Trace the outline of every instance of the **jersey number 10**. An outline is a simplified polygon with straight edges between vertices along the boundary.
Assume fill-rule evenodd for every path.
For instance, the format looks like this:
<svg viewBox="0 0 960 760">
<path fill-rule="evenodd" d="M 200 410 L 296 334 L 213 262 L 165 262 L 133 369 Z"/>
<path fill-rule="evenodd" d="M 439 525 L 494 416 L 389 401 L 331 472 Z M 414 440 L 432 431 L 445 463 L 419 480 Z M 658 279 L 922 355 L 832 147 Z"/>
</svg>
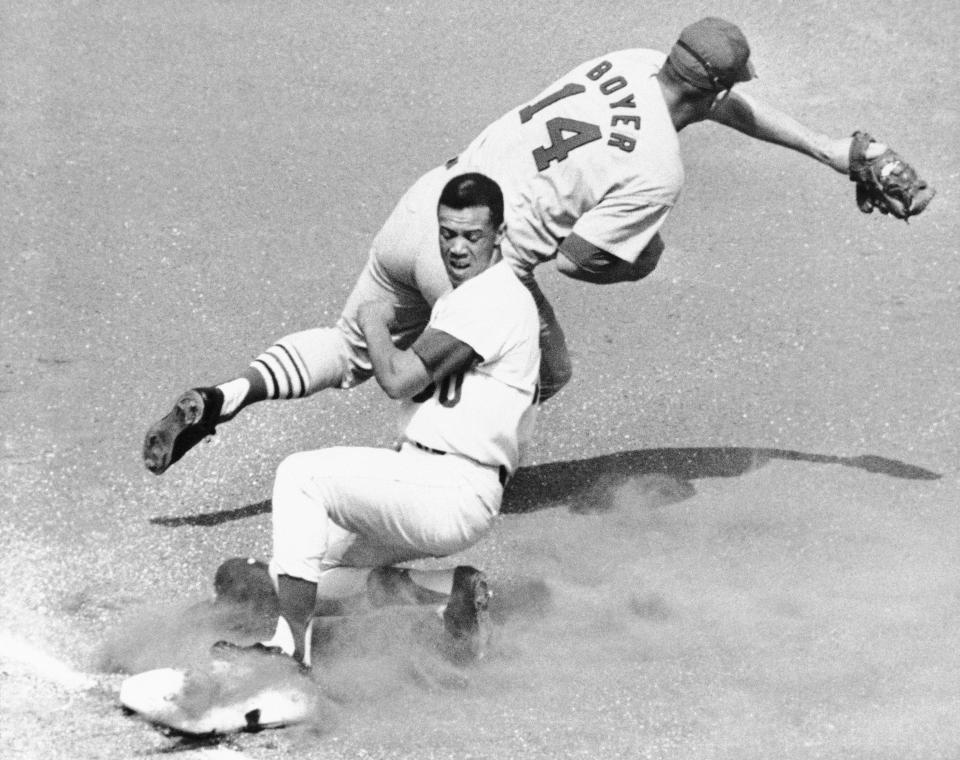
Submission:
<svg viewBox="0 0 960 760">
<path fill-rule="evenodd" d="M 461 372 L 453 376 L 446 376 L 438 383 L 432 383 L 419 393 L 412 397 L 412 402 L 423 403 L 430 399 L 439 387 L 438 403 L 445 408 L 451 408 L 457 405 L 461 398 L 461 392 L 465 374 Z"/>
</svg>

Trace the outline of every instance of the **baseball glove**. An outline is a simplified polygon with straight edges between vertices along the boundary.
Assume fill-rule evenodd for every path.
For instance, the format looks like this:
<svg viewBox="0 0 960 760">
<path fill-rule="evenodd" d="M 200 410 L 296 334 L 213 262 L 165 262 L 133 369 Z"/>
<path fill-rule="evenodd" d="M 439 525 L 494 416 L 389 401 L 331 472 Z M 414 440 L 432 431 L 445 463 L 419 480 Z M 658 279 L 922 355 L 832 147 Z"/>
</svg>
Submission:
<svg viewBox="0 0 960 760">
<path fill-rule="evenodd" d="M 870 159 L 866 158 L 867 149 L 874 140 L 868 133 L 858 131 L 853 134 L 849 157 L 849 176 L 856 184 L 856 199 L 858 206 L 863 213 L 871 213 L 874 207 L 884 214 L 889 214 L 904 220 L 923 211 L 935 195 L 935 190 L 919 177 L 915 169 L 894 151 L 888 148 L 880 155 Z"/>
</svg>

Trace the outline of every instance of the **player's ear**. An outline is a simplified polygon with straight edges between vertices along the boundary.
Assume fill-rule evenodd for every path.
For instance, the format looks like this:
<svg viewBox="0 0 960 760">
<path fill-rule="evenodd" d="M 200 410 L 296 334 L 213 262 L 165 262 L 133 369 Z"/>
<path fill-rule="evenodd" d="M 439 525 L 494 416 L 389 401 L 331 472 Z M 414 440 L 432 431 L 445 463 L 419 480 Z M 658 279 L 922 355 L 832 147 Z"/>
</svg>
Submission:
<svg viewBox="0 0 960 760">
<path fill-rule="evenodd" d="M 504 220 L 498 228 L 495 235 L 495 245 L 499 246 L 505 234 L 506 230 L 506 223 Z"/>
</svg>

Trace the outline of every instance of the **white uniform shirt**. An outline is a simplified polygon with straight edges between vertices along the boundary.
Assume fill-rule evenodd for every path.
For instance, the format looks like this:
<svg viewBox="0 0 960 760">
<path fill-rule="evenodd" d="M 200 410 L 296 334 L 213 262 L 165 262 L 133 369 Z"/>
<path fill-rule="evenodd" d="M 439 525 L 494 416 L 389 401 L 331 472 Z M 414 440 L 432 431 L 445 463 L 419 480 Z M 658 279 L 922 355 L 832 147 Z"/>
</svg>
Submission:
<svg viewBox="0 0 960 760">
<path fill-rule="evenodd" d="M 559 243 L 572 232 L 601 249 L 632 264 L 664 222 L 679 195 L 684 178 L 677 135 L 656 77 L 666 57 L 662 52 L 636 49 L 614 52 L 582 64 L 522 106 L 511 111 L 486 128 L 461 154 L 459 168 L 482 171 L 500 184 L 506 200 L 507 235 L 502 254 L 519 270 L 528 269 L 555 256 Z"/>
<path fill-rule="evenodd" d="M 429 326 L 447 333 L 472 347 L 482 359 L 465 373 L 445 378 L 403 403 L 402 424 L 403 437 L 427 447 L 464 456 L 485 465 L 504 466 L 512 473 L 518 466 L 520 446 L 534 415 L 540 358 L 538 313 L 531 294 L 517 278 L 507 262 L 502 261 L 441 297 L 433 307 Z"/>
</svg>

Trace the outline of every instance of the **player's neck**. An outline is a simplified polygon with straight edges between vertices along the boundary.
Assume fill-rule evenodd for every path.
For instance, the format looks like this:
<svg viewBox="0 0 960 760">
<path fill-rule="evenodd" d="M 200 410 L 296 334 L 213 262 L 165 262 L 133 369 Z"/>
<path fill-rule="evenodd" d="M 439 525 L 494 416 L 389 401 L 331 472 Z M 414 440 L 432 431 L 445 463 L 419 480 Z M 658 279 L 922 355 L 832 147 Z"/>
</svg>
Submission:
<svg viewBox="0 0 960 760">
<path fill-rule="evenodd" d="M 675 86 L 663 77 L 659 77 L 658 80 L 664 101 L 674 127 L 677 132 L 689 125 L 705 119 L 709 109 L 705 105 L 703 98 L 692 97 L 683 89 Z"/>
</svg>

